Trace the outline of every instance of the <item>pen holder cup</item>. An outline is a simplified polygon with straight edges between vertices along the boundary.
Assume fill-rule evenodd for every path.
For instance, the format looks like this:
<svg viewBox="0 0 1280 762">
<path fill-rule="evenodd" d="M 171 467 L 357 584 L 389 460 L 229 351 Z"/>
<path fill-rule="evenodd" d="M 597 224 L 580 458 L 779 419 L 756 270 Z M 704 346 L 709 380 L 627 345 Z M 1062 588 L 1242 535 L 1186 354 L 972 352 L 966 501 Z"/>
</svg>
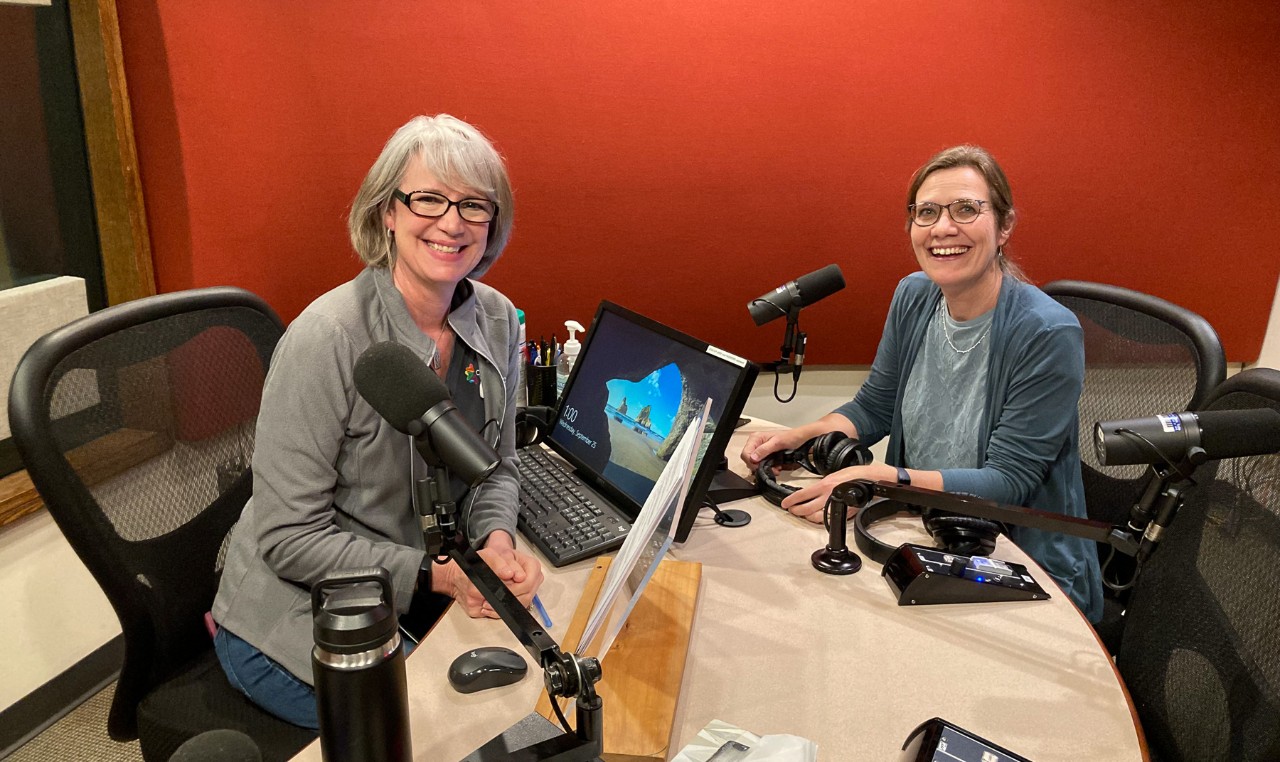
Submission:
<svg viewBox="0 0 1280 762">
<path fill-rule="evenodd" d="M 528 395 L 530 405 L 541 405 L 550 407 L 555 405 L 557 400 L 556 371 L 556 366 L 530 366 L 528 370 L 528 380 L 529 386 Z"/>
</svg>

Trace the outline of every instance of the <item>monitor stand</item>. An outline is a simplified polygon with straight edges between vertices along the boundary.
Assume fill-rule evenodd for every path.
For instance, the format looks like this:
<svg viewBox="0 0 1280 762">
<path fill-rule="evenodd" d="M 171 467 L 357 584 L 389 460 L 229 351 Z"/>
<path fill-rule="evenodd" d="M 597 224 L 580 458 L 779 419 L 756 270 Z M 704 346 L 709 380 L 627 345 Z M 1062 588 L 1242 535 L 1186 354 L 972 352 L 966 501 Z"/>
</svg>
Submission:
<svg viewBox="0 0 1280 762">
<path fill-rule="evenodd" d="M 721 510 L 718 505 L 754 496 L 759 493 L 754 484 L 728 470 L 720 470 L 715 473 L 705 495 L 706 501 L 716 514 L 714 520 L 722 526 L 733 527 L 743 526 L 750 522 L 750 515 L 745 511 L 733 509 L 729 510 Z"/>
</svg>

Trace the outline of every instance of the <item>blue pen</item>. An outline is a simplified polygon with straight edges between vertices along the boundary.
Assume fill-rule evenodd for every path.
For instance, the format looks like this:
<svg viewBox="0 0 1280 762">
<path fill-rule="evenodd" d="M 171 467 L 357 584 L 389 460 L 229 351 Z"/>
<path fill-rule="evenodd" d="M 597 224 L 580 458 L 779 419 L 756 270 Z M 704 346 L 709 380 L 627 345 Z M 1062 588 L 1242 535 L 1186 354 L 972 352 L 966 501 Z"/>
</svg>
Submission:
<svg viewBox="0 0 1280 762">
<path fill-rule="evenodd" d="M 553 623 L 545 607 L 536 593 L 532 600 L 532 608 L 541 620 L 544 626 L 549 629 L 553 627 Z"/>
</svg>

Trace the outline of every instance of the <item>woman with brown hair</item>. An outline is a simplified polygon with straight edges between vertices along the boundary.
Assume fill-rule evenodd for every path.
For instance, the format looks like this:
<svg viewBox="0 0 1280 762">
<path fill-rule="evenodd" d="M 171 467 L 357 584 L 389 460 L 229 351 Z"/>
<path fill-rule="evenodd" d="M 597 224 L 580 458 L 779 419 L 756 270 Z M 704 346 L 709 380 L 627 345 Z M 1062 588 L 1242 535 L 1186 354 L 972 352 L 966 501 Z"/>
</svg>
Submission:
<svg viewBox="0 0 1280 762">
<path fill-rule="evenodd" d="M 833 487 L 852 479 L 883 480 L 960 493 L 1082 518 L 1086 516 L 1078 446 L 1077 406 L 1085 374 L 1082 330 L 1073 314 L 1028 282 L 1004 252 L 1017 220 L 1008 179 L 992 156 L 982 148 L 963 144 L 940 152 L 914 174 L 908 193 L 906 226 L 919 270 L 903 279 L 897 287 L 870 375 L 853 400 L 817 421 L 785 431 L 755 433 L 743 448 L 742 457 L 752 468 L 771 453 L 795 448 L 826 432 L 839 431 L 868 445 L 888 436 L 886 462 L 844 468 L 786 497 L 781 505 L 794 514 L 819 522 Z M 1096 549 L 1087 540 L 1016 527 L 1010 530 L 1014 541 L 1048 571 L 1092 622 L 1102 617 L 1102 587 Z"/>
</svg>

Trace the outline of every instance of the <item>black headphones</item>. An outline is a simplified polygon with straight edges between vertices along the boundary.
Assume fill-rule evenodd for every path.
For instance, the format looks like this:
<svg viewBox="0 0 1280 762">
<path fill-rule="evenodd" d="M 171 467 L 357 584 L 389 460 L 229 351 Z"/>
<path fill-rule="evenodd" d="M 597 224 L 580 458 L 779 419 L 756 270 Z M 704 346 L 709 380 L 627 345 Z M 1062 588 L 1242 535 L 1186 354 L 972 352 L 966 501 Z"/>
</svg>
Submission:
<svg viewBox="0 0 1280 762">
<path fill-rule="evenodd" d="M 516 411 L 516 448 L 522 448 L 541 443 L 549 434 L 555 419 L 555 409 L 547 406 L 532 406 L 528 407 L 518 407 Z"/>
<path fill-rule="evenodd" d="M 761 461 L 756 467 L 755 473 L 757 489 L 770 503 L 780 506 L 783 498 L 799 489 L 794 486 L 777 482 L 773 468 L 797 465 L 812 473 L 824 476 L 848 467 L 869 464 L 874 460 L 870 450 L 858 440 L 838 431 L 832 431 L 806 441 L 797 449 L 773 453 Z"/>
<path fill-rule="evenodd" d="M 994 552 L 998 535 L 1006 532 L 1005 527 L 998 522 L 909 505 L 895 500 L 883 500 L 861 509 L 854 518 L 855 543 L 860 551 L 870 559 L 884 565 L 897 548 L 874 537 L 869 530 L 871 525 L 894 514 L 905 513 L 922 517 L 925 528 L 933 539 L 949 553 L 968 556 L 989 556 Z"/>
</svg>

